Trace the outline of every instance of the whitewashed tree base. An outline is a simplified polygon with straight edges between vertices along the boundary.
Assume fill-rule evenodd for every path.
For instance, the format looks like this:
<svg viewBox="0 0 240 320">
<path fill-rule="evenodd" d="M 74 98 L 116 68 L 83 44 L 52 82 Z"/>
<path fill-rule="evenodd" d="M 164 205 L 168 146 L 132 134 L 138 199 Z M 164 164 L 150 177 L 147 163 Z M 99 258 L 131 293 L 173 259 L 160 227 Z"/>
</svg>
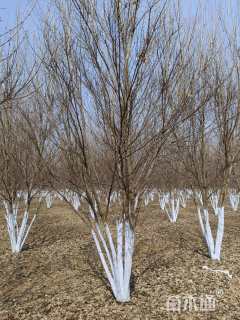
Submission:
<svg viewBox="0 0 240 320">
<path fill-rule="evenodd" d="M 130 283 L 132 264 L 132 260 L 134 249 L 134 233 L 130 225 L 127 221 L 125 222 L 118 221 L 116 225 L 117 231 L 117 245 L 115 249 L 115 247 L 111 233 L 108 225 L 107 224 L 104 226 L 102 232 L 98 224 L 94 225 L 96 226 L 95 230 L 92 230 L 92 235 L 95 242 L 100 259 L 107 277 L 112 289 L 113 294 L 118 302 L 126 302 L 130 300 Z M 107 240 L 106 241 L 103 235 L 103 231 L 106 236 Z"/>
<path fill-rule="evenodd" d="M 209 255 L 212 260 L 220 260 L 222 243 L 224 231 L 224 209 L 223 207 L 218 209 L 218 218 L 217 231 L 216 240 L 214 241 L 209 221 L 209 217 L 208 210 L 203 208 L 198 208 L 198 215 L 200 224 L 204 239 L 205 239 L 208 249 Z"/>
<path fill-rule="evenodd" d="M 71 199 L 71 203 L 74 209 L 77 211 L 79 210 L 81 204 L 78 194 L 73 194 L 72 198 Z"/>
<path fill-rule="evenodd" d="M 186 192 L 182 191 L 181 190 L 178 194 L 178 199 L 179 197 L 180 204 L 182 208 L 186 208 L 187 204 L 187 196 Z"/>
<path fill-rule="evenodd" d="M 169 219 L 171 223 L 176 223 L 180 208 L 180 203 L 179 199 L 171 199 L 170 202 L 165 205 L 165 212 L 166 212 Z"/>
<path fill-rule="evenodd" d="M 50 192 L 46 194 L 45 198 L 47 209 L 50 209 L 52 207 L 53 203 L 53 196 Z"/>
<path fill-rule="evenodd" d="M 202 195 L 200 191 L 195 191 L 194 194 L 195 201 L 196 201 L 198 205 L 202 207 L 203 205 L 203 200 Z"/>
<path fill-rule="evenodd" d="M 6 212 L 5 216 L 7 224 L 7 228 L 11 246 L 12 253 L 17 253 L 21 252 L 24 244 L 27 238 L 29 232 L 34 221 L 36 217 L 36 215 L 35 214 L 30 224 L 28 226 L 29 215 L 27 211 L 25 210 L 20 227 L 18 224 L 18 209 L 17 205 L 13 205 L 12 209 L 10 209 L 8 204 L 4 201 Z"/>
<path fill-rule="evenodd" d="M 218 192 L 214 193 L 213 192 L 210 196 L 210 201 L 215 215 L 217 216 L 219 211 L 219 205 L 218 205 L 219 203 L 220 193 Z"/>
<path fill-rule="evenodd" d="M 233 210 L 233 211 L 237 211 L 239 204 L 240 199 L 240 195 L 235 193 L 230 193 L 229 196 L 230 203 Z"/>
<path fill-rule="evenodd" d="M 159 195 L 159 202 L 160 208 L 163 212 L 164 210 L 166 205 L 169 201 L 169 200 L 168 196 L 164 194 L 165 195 Z"/>
</svg>

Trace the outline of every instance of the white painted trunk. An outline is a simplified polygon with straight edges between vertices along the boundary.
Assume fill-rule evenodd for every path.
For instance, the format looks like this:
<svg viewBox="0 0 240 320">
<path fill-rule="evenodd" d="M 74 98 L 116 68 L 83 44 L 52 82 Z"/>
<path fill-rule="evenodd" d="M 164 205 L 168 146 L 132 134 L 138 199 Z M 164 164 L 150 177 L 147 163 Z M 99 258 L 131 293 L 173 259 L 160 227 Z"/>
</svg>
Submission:
<svg viewBox="0 0 240 320">
<path fill-rule="evenodd" d="M 181 207 L 183 208 L 187 208 L 186 207 L 187 203 L 186 205 L 187 199 L 187 195 L 184 191 L 180 191 L 178 195 Z"/>
<path fill-rule="evenodd" d="M 53 197 L 51 193 L 47 193 L 45 197 L 46 205 L 49 210 L 52 206 L 53 202 Z"/>
<path fill-rule="evenodd" d="M 233 210 L 233 211 L 237 211 L 239 204 L 240 199 L 240 195 L 235 193 L 230 193 L 229 196 L 230 203 Z"/>
<path fill-rule="evenodd" d="M 195 200 L 197 201 L 198 205 L 202 207 L 203 206 L 203 202 L 202 195 L 200 191 L 195 191 L 194 194 Z"/>
<path fill-rule="evenodd" d="M 164 211 L 165 209 L 165 207 L 169 200 L 167 195 L 165 194 L 161 195 L 159 195 L 159 201 L 160 209 Z"/>
<path fill-rule="evenodd" d="M 165 208 L 166 203 L 166 199 L 163 197 L 161 197 L 159 201 L 159 203 L 161 210 L 164 210 Z"/>
<path fill-rule="evenodd" d="M 144 198 L 144 205 L 147 206 L 148 206 L 149 202 L 149 197 L 148 193 L 145 193 Z"/>
<path fill-rule="evenodd" d="M 81 204 L 78 194 L 73 194 L 72 198 L 71 199 L 71 203 L 74 209 L 77 211 L 79 210 Z"/>
<path fill-rule="evenodd" d="M 219 201 L 220 193 L 218 192 L 214 193 L 211 193 L 210 197 L 210 201 L 215 215 L 217 216 L 219 211 Z"/>
<path fill-rule="evenodd" d="M 154 192 L 150 192 L 149 196 L 152 202 L 153 200 L 154 202 Z"/>
<path fill-rule="evenodd" d="M 208 249 L 209 255 L 212 260 L 220 260 L 221 253 L 221 249 L 224 232 L 224 208 L 222 207 L 223 208 L 218 208 L 218 213 L 217 217 L 218 217 L 217 231 L 216 240 L 214 241 L 209 221 L 209 215 L 208 210 L 203 208 L 203 209 L 198 208 L 198 215 L 200 224 L 204 239 L 205 239 Z"/>
<path fill-rule="evenodd" d="M 105 272 L 112 289 L 113 293 L 115 297 L 118 302 L 126 302 L 130 300 L 130 281 L 132 265 L 132 260 L 134 248 L 134 233 L 130 226 L 129 222 L 122 222 L 118 221 L 116 225 L 117 237 L 117 246 L 115 247 L 111 233 L 108 225 L 106 224 L 103 229 L 104 234 L 106 235 L 107 241 L 106 241 L 98 224 L 96 224 L 96 230 L 92 230 L 92 235 L 95 242 L 98 253 Z"/>
<path fill-rule="evenodd" d="M 18 213 L 18 209 L 17 205 L 13 205 L 12 211 L 6 202 L 4 202 L 6 212 L 5 216 L 7 224 L 7 228 L 11 246 L 11 249 L 13 253 L 17 253 L 21 252 L 22 249 L 27 237 L 33 223 L 36 217 L 36 215 L 35 214 L 30 224 L 28 224 L 29 216 L 28 212 L 26 211 L 25 211 L 20 225 L 19 227 L 17 219 Z"/>
<path fill-rule="evenodd" d="M 179 215 L 180 204 L 179 199 L 175 200 L 176 199 L 171 199 L 169 203 L 165 206 L 165 211 L 167 214 L 170 221 L 170 222 L 175 223 L 176 223 L 178 215 Z"/>
</svg>

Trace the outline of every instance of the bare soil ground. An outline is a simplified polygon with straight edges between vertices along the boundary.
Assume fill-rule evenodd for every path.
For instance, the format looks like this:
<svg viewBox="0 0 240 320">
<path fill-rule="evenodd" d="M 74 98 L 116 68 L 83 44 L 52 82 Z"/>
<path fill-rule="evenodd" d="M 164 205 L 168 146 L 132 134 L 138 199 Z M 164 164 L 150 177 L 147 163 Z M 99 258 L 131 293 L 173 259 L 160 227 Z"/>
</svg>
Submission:
<svg viewBox="0 0 240 320">
<path fill-rule="evenodd" d="M 27 241 L 28 247 L 20 254 L 15 256 L 10 253 L 3 212 L 0 217 L 0 320 L 53 320 L 107 319 L 111 320 L 120 319 L 214 319 L 240 319 L 240 212 L 232 213 L 227 208 L 225 216 L 225 230 L 221 263 L 213 262 L 207 257 L 207 251 L 201 239 L 199 226 L 196 211 L 193 207 L 181 211 L 176 224 L 171 224 L 156 204 L 149 205 L 141 216 L 136 232 L 136 248 L 134 257 L 131 302 L 124 304 L 118 304 L 112 296 L 111 292 L 104 282 L 103 272 L 98 259 L 93 242 L 88 231 L 77 216 L 71 213 L 70 209 L 61 202 L 55 202 L 52 209 L 45 209 L 38 215 Z M 181 313 L 167 310 L 167 300 L 172 296 L 179 296 L 182 303 L 186 302 L 184 296 L 193 296 L 197 301 L 196 311 L 192 305 L 181 306 Z M 204 300 L 207 295 L 213 296 L 216 300 L 215 311 L 209 311 L 198 310 L 201 296 Z M 220 269 L 229 270 L 233 276 L 232 280 L 222 273 L 212 273 L 201 268 L 206 265 L 214 269 Z"/>
</svg>

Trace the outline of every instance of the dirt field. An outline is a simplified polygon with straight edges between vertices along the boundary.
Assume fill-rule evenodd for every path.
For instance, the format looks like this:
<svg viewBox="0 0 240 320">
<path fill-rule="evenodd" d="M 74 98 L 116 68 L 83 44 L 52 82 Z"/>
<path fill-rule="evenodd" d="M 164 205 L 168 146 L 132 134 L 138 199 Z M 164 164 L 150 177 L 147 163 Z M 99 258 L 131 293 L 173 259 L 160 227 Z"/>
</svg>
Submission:
<svg viewBox="0 0 240 320">
<path fill-rule="evenodd" d="M 195 208 L 181 210 L 176 224 L 170 224 L 165 215 L 161 213 L 157 204 L 150 205 L 141 216 L 136 234 L 136 246 L 133 269 L 132 292 L 131 302 L 124 304 L 119 304 L 115 302 L 110 291 L 104 283 L 103 273 L 98 260 L 93 242 L 87 230 L 76 216 L 71 213 L 68 207 L 59 202 L 55 202 L 52 209 L 43 209 L 38 216 L 27 241 L 28 246 L 20 255 L 14 256 L 10 253 L 3 213 L 0 218 L 0 320 L 48 320 L 107 319 L 111 320 L 120 319 L 185 319 L 227 319 L 231 320 L 240 318 L 240 213 L 232 213 L 226 210 L 225 219 L 225 231 L 221 263 L 214 263 L 206 256 L 207 250 L 202 242 Z M 185 296 L 193 296 L 199 307 L 199 301 L 205 301 L 207 295 L 214 297 L 215 301 L 215 311 L 194 310 L 193 305 L 182 305 L 180 313 L 167 310 L 167 300 L 177 295 L 183 304 L 192 299 L 186 300 Z M 232 280 L 222 273 L 214 273 L 201 269 L 206 265 L 211 268 L 229 270 L 233 276 Z"/>
</svg>

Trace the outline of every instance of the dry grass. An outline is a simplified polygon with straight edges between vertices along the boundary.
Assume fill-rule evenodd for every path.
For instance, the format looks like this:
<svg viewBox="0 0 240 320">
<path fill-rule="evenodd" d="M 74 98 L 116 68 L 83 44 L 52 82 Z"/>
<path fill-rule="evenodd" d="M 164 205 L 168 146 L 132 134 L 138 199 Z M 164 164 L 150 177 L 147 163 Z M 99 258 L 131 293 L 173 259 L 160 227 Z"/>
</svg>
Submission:
<svg viewBox="0 0 240 320">
<path fill-rule="evenodd" d="M 239 213 L 226 212 L 226 223 L 222 259 L 221 263 L 211 262 L 207 256 L 207 251 L 201 240 L 196 211 L 193 207 L 186 210 L 181 210 L 177 223 L 172 225 L 160 211 L 157 204 L 150 205 L 141 216 L 136 233 L 136 248 L 134 260 L 132 286 L 132 298 L 130 303 L 122 305 L 115 302 L 110 291 L 107 287 L 96 253 L 94 245 L 88 231 L 77 217 L 71 213 L 68 207 L 60 202 L 55 202 L 54 207 L 50 210 L 43 208 L 39 214 L 28 239 L 26 249 L 19 256 L 13 256 L 10 251 L 5 226 L 3 213 L 0 218 L 0 320 L 31 320 L 110 319 L 185 319 L 240 319 L 240 308 L 239 304 L 240 294 L 240 248 L 239 244 L 240 226 L 240 217 Z M 187 295 L 200 296 L 205 294 L 214 295 L 216 299 L 216 312 L 193 312 L 171 313 L 166 310 L 166 302 L 169 296 L 176 295 Z M 229 280 L 225 274 L 215 274 L 201 269 L 205 265 L 214 268 L 228 269 L 233 275 L 233 279 Z"/>
</svg>

